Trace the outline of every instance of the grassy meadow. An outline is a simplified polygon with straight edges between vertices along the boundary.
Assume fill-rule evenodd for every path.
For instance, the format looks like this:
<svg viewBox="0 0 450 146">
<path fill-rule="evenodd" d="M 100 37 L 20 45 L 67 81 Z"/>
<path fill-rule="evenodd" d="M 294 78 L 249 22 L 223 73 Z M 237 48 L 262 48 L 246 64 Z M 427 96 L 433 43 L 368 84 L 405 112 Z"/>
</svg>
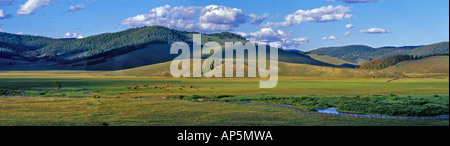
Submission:
<svg viewBox="0 0 450 146">
<path fill-rule="evenodd" d="M 41 71 L 43 72 L 0 72 L 0 115 L 0 125 L 94 125 L 98 126 L 107 125 L 241 125 L 284 125 L 297 126 L 320 125 L 402 125 L 406 126 L 419 125 L 435 125 L 448 126 L 449 120 L 426 121 L 415 120 L 357 119 L 353 118 L 304 115 L 285 109 L 273 107 L 207 103 L 198 103 L 182 101 L 168 101 L 158 99 L 163 97 L 182 95 L 189 96 L 196 95 L 207 96 L 230 95 L 257 98 L 264 96 L 321 96 L 325 97 L 391 95 L 404 97 L 425 98 L 440 97 L 448 106 L 449 78 L 404 78 L 390 82 L 391 78 L 336 78 L 314 77 L 280 77 L 277 88 L 270 89 L 259 89 L 259 78 L 235 78 L 231 79 L 221 78 L 175 78 L 160 76 L 145 77 L 127 76 L 106 76 L 101 72 Z M 61 83 L 62 88 L 57 91 L 54 87 L 55 82 Z M 304 108 L 304 105 L 299 104 L 298 108 Z"/>
<path fill-rule="evenodd" d="M 0 125 L 7 126 L 22 125 L 59 126 L 77 126 L 81 125 L 86 126 L 117 126 L 121 125 L 134 126 L 334 126 L 353 126 L 376 125 L 381 126 L 385 125 L 402 126 L 407 126 L 430 125 L 437 126 L 448 125 L 449 121 L 441 120 L 428 121 L 418 120 L 397 120 L 375 119 L 364 119 L 340 117 L 329 117 L 298 114 L 290 110 L 278 108 L 261 106 L 240 105 L 226 104 L 211 104 L 197 103 L 182 101 L 170 101 L 139 99 L 91 99 L 81 98 L 76 99 L 60 98 L 8 98 L 0 100 Z"/>
</svg>

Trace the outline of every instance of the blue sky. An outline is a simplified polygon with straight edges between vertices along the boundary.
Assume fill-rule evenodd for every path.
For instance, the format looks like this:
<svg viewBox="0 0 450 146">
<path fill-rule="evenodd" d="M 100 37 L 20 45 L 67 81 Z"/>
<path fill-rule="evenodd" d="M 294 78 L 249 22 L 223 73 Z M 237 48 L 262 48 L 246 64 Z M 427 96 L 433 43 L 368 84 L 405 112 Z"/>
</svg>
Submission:
<svg viewBox="0 0 450 146">
<path fill-rule="evenodd" d="M 240 34 L 255 42 L 264 42 L 269 44 L 282 46 L 286 48 L 306 51 L 321 47 L 338 46 L 356 44 L 368 45 L 373 47 L 390 46 L 419 45 L 430 44 L 449 40 L 449 1 L 445 0 L 0 0 L 0 30 L 4 32 L 45 36 L 57 38 L 70 37 L 84 37 L 109 32 L 118 32 L 135 26 L 156 25 L 161 25 L 177 29 L 210 33 L 215 32 L 228 31 Z"/>
</svg>

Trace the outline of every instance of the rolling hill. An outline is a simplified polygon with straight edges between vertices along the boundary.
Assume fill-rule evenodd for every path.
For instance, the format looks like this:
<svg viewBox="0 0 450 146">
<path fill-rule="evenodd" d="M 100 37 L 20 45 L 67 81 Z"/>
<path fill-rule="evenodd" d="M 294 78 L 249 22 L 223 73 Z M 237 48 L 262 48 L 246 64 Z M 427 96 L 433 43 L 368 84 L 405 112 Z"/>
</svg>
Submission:
<svg viewBox="0 0 450 146">
<path fill-rule="evenodd" d="M 423 59 L 417 60 L 407 61 L 401 62 L 398 64 L 384 69 L 384 71 L 394 72 L 411 73 L 443 73 L 448 74 L 449 72 L 449 56 L 434 56 L 432 57 L 428 57 Z"/>
<path fill-rule="evenodd" d="M 182 41 L 191 45 L 193 40 L 192 35 L 200 33 L 194 32 L 181 31 L 159 26 L 153 26 L 147 27 L 134 28 L 119 32 L 113 33 L 106 33 L 88 37 L 81 39 L 57 39 L 37 36 L 21 35 L 0 32 L 0 70 L 76 70 L 111 71 L 131 69 L 164 63 L 173 60 L 177 55 L 170 55 L 170 47 L 173 42 Z M 283 63 L 289 63 L 303 65 L 309 65 L 322 67 L 343 68 L 350 68 L 354 69 L 360 63 L 366 62 L 370 60 L 396 54 L 408 54 L 421 55 L 433 53 L 448 53 L 448 42 L 425 46 L 388 47 L 376 48 L 361 45 L 338 47 L 322 48 L 306 53 L 289 50 L 278 49 L 279 61 Z M 224 42 L 248 42 L 245 38 L 239 35 L 227 32 L 222 33 L 202 34 L 202 43 L 210 41 L 215 41 L 221 44 L 223 49 Z M 201 57 L 206 59 L 207 55 Z"/>
<path fill-rule="evenodd" d="M 347 61 L 332 57 L 323 55 L 323 56 L 321 55 L 313 54 L 309 54 L 307 55 L 316 60 L 317 60 L 327 63 L 340 66 L 346 66 L 350 68 L 355 68 L 360 66 L 358 64 Z"/>
<path fill-rule="evenodd" d="M 393 56 L 402 55 L 408 55 L 425 56 L 437 54 L 449 54 L 449 42 L 442 42 L 438 43 L 424 46 L 413 46 L 393 47 L 389 47 L 373 48 L 368 46 L 360 45 L 354 45 L 339 47 L 333 47 L 321 48 L 313 50 L 308 53 L 320 55 L 325 55 L 352 62 L 354 63 L 361 64 L 369 61 Z"/>
<path fill-rule="evenodd" d="M 393 72 L 384 71 L 378 70 L 368 70 L 358 69 L 340 68 L 332 67 L 320 66 L 305 64 L 292 63 L 282 62 L 278 62 L 279 66 L 279 76 L 290 76 L 313 77 L 340 77 L 344 78 L 363 77 L 394 77 L 397 75 Z M 157 64 L 145 66 L 129 69 L 124 70 L 112 71 L 103 73 L 103 75 L 112 76 L 171 76 L 170 71 L 170 66 L 171 62 L 166 62 Z M 247 74 L 248 66 L 245 64 L 245 77 Z M 192 72 L 192 65 L 191 67 L 191 74 Z M 235 66 L 233 69 L 236 70 Z"/>
<path fill-rule="evenodd" d="M 173 42 L 180 41 L 186 42 L 190 45 L 192 50 L 192 35 L 198 32 L 192 32 L 180 31 L 159 26 L 147 27 L 135 28 L 115 33 L 107 33 L 88 37 L 81 39 L 55 39 L 43 37 L 23 35 L 18 35 L 6 33 L 0 33 L 0 54 L 2 70 L 120 70 L 166 62 L 174 59 L 177 55 L 170 55 L 170 47 Z M 321 62 L 301 53 L 286 51 L 279 48 L 279 60 L 284 62 L 308 64 L 321 66 L 340 67 L 346 67 Z M 222 45 L 226 42 L 248 42 L 245 38 L 239 35 L 227 32 L 222 33 L 202 34 L 202 44 L 211 41 L 216 41 Z M 208 55 L 201 57 L 206 58 Z"/>
</svg>

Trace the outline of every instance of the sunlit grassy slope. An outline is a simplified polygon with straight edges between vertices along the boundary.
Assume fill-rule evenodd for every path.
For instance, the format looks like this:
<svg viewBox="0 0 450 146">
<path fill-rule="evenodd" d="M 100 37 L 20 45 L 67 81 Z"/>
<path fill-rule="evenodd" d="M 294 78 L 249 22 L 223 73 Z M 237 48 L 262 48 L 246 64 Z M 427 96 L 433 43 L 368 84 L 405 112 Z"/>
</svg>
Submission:
<svg viewBox="0 0 450 146">
<path fill-rule="evenodd" d="M 395 76 L 393 72 L 380 71 L 374 70 L 363 70 L 359 69 L 339 68 L 334 67 L 318 66 L 306 64 L 289 63 L 285 62 L 279 62 L 279 76 L 289 76 L 312 77 L 393 77 Z M 105 75 L 116 76 L 171 76 L 170 71 L 170 66 L 171 62 L 162 63 L 140 67 L 124 70 L 105 72 Z M 246 73 L 248 68 L 246 64 L 245 67 Z M 232 69 L 235 70 L 235 67 Z"/>
<path fill-rule="evenodd" d="M 418 60 L 409 61 L 405 61 L 398 64 L 385 69 L 387 71 L 393 72 L 414 73 L 449 73 L 449 56 L 433 56 L 435 57 L 430 57 Z"/>
</svg>

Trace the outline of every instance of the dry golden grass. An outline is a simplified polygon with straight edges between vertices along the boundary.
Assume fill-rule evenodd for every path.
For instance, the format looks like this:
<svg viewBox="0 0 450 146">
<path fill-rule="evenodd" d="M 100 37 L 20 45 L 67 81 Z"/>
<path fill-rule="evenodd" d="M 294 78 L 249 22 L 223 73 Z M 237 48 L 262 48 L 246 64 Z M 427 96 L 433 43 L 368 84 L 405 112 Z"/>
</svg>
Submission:
<svg viewBox="0 0 450 146">
<path fill-rule="evenodd" d="M 409 61 L 405 61 L 398 64 L 394 66 L 388 67 L 390 68 L 385 69 L 386 71 L 397 72 L 410 73 L 427 75 L 439 73 L 442 74 L 449 74 L 449 56 L 433 56 L 435 57 L 430 57 L 418 60 Z"/>
</svg>

